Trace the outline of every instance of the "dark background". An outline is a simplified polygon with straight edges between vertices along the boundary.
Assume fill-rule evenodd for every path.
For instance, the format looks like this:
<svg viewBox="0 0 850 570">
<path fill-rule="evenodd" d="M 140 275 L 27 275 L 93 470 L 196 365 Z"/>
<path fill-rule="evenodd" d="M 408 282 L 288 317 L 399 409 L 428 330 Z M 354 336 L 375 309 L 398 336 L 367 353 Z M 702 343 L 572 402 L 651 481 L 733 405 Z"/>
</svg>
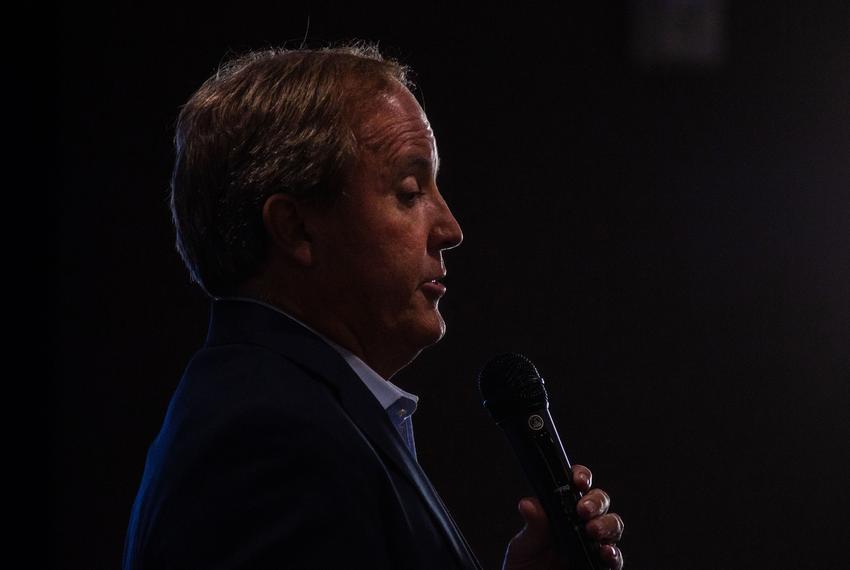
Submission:
<svg viewBox="0 0 850 570">
<path fill-rule="evenodd" d="M 415 419 L 420 460 L 487 568 L 497 568 L 506 541 L 520 526 L 515 503 L 528 489 L 502 435 L 481 407 L 475 383 L 478 368 L 500 350 L 522 351 L 535 361 L 549 384 L 553 413 L 572 459 L 589 466 L 627 523 L 622 548 L 630 568 L 809 568 L 839 566 L 846 548 L 850 377 L 850 9 L 846 2 L 699 2 L 565 3 L 562 11 L 495 3 L 480 12 L 420 5 L 373 11 L 238 4 L 154 7 L 127 0 L 100 7 L 67 4 L 60 15 L 58 99 L 60 171 L 54 218 L 52 398 L 54 562 L 61 568 L 116 568 L 147 450 L 187 361 L 204 340 L 209 303 L 189 280 L 176 252 L 167 203 L 173 128 L 179 107 L 228 53 L 283 44 L 297 48 L 307 31 L 308 45 L 355 38 L 369 39 L 413 67 L 441 149 L 440 186 L 465 231 L 465 244 L 447 254 L 449 292 L 442 304 L 449 334 L 394 380 L 422 398 Z M 646 50 L 670 29 L 638 26 L 643 5 L 658 23 L 670 14 L 685 40 L 671 53 Z M 721 33 L 700 55 L 687 56 L 704 15 L 718 14 Z"/>
</svg>

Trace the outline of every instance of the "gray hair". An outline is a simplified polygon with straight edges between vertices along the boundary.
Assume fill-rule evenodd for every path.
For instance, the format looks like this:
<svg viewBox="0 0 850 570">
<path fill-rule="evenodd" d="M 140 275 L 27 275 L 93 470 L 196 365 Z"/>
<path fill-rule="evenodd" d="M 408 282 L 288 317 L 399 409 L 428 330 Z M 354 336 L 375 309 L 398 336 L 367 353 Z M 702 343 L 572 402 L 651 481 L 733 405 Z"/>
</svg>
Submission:
<svg viewBox="0 0 850 570">
<path fill-rule="evenodd" d="M 240 284 L 258 270 L 266 256 L 267 238 L 262 219 L 262 207 L 268 197 L 279 192 L 320 205 L 331 205 L 357 158 L 355 131 L 379 95 L 392 89 L 394 83 L 409 87 L 408 68 L 391 59 L 383 58 L 375 45 L 358 43 L 341 47 L 312 50 L 272 49 L 248 53 L 223 64 L 192 96 L 179 113 L 175 135 L 176 160 L 171 183 L 170 205 L 176 233 L 176 246 L 193 280 L 211 297 L 232 295 Z"/>
</svg>

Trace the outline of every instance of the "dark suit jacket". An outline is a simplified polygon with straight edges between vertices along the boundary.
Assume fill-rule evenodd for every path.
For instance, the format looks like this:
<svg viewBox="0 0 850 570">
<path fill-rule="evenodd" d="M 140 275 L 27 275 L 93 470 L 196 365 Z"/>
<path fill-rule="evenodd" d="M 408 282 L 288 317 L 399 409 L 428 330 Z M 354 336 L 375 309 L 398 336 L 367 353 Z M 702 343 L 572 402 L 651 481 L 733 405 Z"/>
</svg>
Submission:
<svg viewBox="0 0 850 570">
<path fill-rule="evenodd" d="M 477 568 L 479 564 L 416 461 L 411 456 L 380 404 L 338 353 L 304 327 L 276 311 L 254 302 L 229 299 L 212 301 L 209 332 L 205 345 L 192 358 L 170 403 L 160 432 L 150 447 L 142 480 L 131 514 L 124 552 L 124 569 L 176 568 L 184 569 L 283 568 Z"/>
</svg>

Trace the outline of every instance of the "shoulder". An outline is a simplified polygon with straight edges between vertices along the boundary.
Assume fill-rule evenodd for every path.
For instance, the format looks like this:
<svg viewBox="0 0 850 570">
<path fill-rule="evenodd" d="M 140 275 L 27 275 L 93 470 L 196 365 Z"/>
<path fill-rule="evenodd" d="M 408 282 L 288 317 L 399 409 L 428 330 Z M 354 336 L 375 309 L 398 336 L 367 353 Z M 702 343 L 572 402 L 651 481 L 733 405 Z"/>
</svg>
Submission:
<svg viewBox="0 0 850 570">
<path fill-rule="evenodd" d="M 301 365 L 266 347 L 247 344 L 234 344 L 201 349 L 196 353 L 188 365 L 169 406 L 164 427 L 188 438 L 208 439 L 208 444 L 222 445 L 224 439 L 245 439 L 253 442 L 258 438 L 267 443 L 277 440 L 277 445 L 296 446 L 304 440 L 321 440 L 324 445 L 331 446 L 339 441 L 341 434 L 351 429 L 348 418 L 331 383 Z"/>
<path fill-rule="evenodd" d="M 205 391 L 214 390 L 218 393 L 236 394 L 241 393 L 250 398 L 251 390 L 271 390 L 275 392 L 290 391 L 294 389 L 311 392 L 321 390 L 326 384 L 323 378 L 310 372 L 305 366 L 265 346 L 245 343 L 203 347 L 193 355 L 184 372 L 180 388 L 190 391 L 202 383 Z M 304 361 L 310 362 L 311 355 L 301 355 Z M 315 355 L 311 358 L 321 359 L 322 355 Z"/>
<path fill-rule="evenodd" d="M 346 552 L 379 562 L 374 567 L 393 567 L 384 561 L 383 542 L 390 529 L 386 528 L 388 496 L 393 491 L 382 461 L 341 408 L 331 388 L 301 367 L 270 350 L 241 344 L 201 350 L 191 361 L 170 406 L 163 428 L 148 457 L 150 472 L 151 554 L 157 560 L 191 560 L 192 564 L 221 559 L 229 549 L 251 550 L 254 563 L 260 560 L 314 562 L 328 557 L 329 562 Z M 228 536 L 226 542 L 209 542 L 210 535 Z"/>
</svg>

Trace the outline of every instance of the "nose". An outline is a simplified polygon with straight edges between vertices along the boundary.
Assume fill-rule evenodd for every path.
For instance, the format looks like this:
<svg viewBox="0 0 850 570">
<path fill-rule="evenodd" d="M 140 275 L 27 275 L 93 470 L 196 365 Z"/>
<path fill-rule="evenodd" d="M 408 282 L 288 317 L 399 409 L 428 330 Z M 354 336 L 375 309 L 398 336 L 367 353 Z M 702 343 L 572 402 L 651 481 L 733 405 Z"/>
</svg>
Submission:
<svg viewBox="0 0 850 570">
<path fill-rule="evenodd" d="M 461 227 L 449 208 L 442 196 L 438 194 L 438 206 L 439 210 L 430 236 L 430 249 L 440 251 L 454 248 L 461 244 L 463 240 L 463 235 Z"/>
</svg>

